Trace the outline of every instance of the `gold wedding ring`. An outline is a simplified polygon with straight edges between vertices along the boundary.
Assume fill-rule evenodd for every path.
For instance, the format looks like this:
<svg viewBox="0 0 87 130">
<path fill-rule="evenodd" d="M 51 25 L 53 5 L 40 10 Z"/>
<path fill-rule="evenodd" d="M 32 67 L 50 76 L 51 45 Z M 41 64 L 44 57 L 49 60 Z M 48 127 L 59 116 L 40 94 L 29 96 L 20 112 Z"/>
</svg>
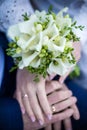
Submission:
<svg viewBox="0 0 87 130">
<path fill-rule="evenodd" d="M 54 105 L 51 107 L 53 113 L 57 112 L 56 111 L 56 109 Z"/>
</svg>

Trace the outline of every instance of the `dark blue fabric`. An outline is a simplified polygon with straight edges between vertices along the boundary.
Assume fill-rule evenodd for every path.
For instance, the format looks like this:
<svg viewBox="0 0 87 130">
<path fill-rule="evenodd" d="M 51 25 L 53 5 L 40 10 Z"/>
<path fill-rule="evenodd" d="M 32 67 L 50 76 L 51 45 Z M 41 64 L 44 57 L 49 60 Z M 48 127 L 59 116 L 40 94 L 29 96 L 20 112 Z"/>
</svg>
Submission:
<svg viewBox="0 0 87 130">
<path fill-rule="evenodd" d="M 73 93 L 73 95 L 77 97 L 77 105 L 79 109 L 80 113 L 80 120 L 76 121 L 73 119 L 72 118 L 73 130 L 87 130 L 87 90 L 83 88 L 80 86 L 79 86 L 72 81 L 68 79 L 67 81 L 66 79 L 66 83 L 68 87 Z"/>
<path fill-rule="evenodd" d="M 0 32 L 0 46 L 5 49 L 7 48 L 8 42 L 6 37 L 4 33 L 2 32 Z"/>
<path fill-rule="evenodd" d="M 18 102 L 14 99 L 8 98 L 0 98 L 0 130 L 23 130 L 23 126 L 22 117 L 20 109 Z"/>
<path fill-rule="evenodd" d="M 14 92 L 16 88 L 15 89 L 16 83 L 16 69 L 15 71 L 10 73 L 11 72 L 9 72 L 11 68 L 13 65 L 13 63 L 12 58 L 8 57 L 4 52 L 5 58 L 5 63 L 4 74 L 1 87 L 0 92 L 0 96 L 3 97 L 3 96 L 6 97 L 12 97 Z M 5 53 L 5 50 L 4 51 Z"/>
<path fill-rule="evenodd" d="M 0 130 L 23 130 L 23 123 L 21 111 L 18 103 L 15 99 L 12 98 L 15 90 L 16 88 L 15 89 L 16 78 L 15 80 L 16 76 L 16 71 L 15 71 L 11 73 L 9 73 L 10 68 L 13 66 L 13 62 L 12 58 L 8 57 L 6 54 L 6 53 L 5 49 L 7 48 L 7 44 L 8 42 L 4 34 L 2 33 L 0 33 L 0 46 L 3 48 L 5 57 L 5 63 L 4 74 L 2 83 L 0 91 Z"/>
<path fill-rule="evenodd" d="M 15 82 L 16 78 L 15 80 L 16 75 L 16 71 L 15 71 L 11 73 L 9 71 L 14 64 L 13 63 L 13 59 L 10 57 L 6 55 L 6 50 L 8 43 L 8 41 L 4 33 L 0 32 L 0 45 L 2 48 L 4 52 L 5 62 L 4 74 L 3 79 L 0 90 L 0 97 L 12 97 L 15 90 L 15 85 L 16 87 L 15 83 L 17 82 Z"/>
</svg>

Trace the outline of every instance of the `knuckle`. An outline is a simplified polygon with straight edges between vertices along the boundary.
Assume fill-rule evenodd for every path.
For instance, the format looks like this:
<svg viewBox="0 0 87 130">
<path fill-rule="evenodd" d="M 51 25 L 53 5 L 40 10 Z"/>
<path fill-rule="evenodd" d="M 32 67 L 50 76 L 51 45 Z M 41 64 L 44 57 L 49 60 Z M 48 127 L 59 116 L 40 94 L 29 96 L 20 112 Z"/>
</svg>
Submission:
<svg viewBox="0 0 87 130">
<path fill-rule="evenodd" d="M 64 114 L 64 117 L 68 117 L 69 116 L 69 112 L 67 110 Z"/>
<path fill-rule="evenodd" d="M 67 112 L 66 110 L 64 117 L 66 118 L 67 116 L 67 118 L 71 116 L 71 111 L 69 109 Z"/>
<path fill-rule="evenodd" d="M 71 95 L 72 97 L 72 93 L 73 94 L 71 90 L 69 90 L 70 97 Z"/>
</svg>

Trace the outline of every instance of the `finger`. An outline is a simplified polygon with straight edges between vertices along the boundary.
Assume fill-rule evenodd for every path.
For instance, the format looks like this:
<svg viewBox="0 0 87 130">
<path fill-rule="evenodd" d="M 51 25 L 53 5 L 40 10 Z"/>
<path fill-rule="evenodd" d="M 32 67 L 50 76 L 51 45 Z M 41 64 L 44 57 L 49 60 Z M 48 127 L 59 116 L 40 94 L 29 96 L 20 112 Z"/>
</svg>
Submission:
<svg viewBox="0 0 87 130">
<path fill-rule="evenodd" d="M 42 108 L 45 114 L 50 121 L 52 118 L 52 113 L 49 103 L 47 99 L 46 93 L 43 89 L 43 92 L 39 92 L 38 95 L 39 101 Z"/>
<path fill-rule="evenodd" d="M 80 42 L 73 42 L 73 46 L 74 50 L 73 49 L 73 54 L 77 62 L 78 62 L 81 56 L 81 46 Z"/>
<path fill-rule="evenodd" d="M 72 125 L 71 120 L 72 119 L 68 118 L 63 121 L 65 129 L 66 130 L 72 130 Z"/>
<path fill-rule="evenodd" d="M 29 101 L 28 97 L 23 97 L 25 98 L 21 98 L 23 99 L 23 103 L 25 108 L 25 110 L 27 114 L 33 123 L 34 122 L 35 122 L 36 119 L 31 107 Z"/>
<path fill-rule="evenodd" d="M 22 101 L 21 94 L 20 92 L 16 92 L 16 97 L 20 105 L 20 107 L 23 115 L 24 113 L 25 115 L 25 109 Z"/>
<path fill-rule="evenodd" d="M 70 98 L 57 104 L 53 105 L 54 106 L 56 111 L 54 112 L 59 112 L 67 108 L 72 106 L 72 105 L 76 103 L 77 99 L 74 97 L 70 97 Z"/>
<path fill-rule="evenodd" d="M 75 104 L 71 106 L 74 111 L 73 115 L 74 119 L 78 120 L 80 118 L 80 114 L 78 109 L 76 105 Z M 66 85 L 64 84 L 62 85 L 64 86 L 63 89 L 66 90 L 68 89 Z"/>
<path fill-rule="evenodd" d="M 54 130 L 61 130 L 61 121 L 59 121 L 55 123 L 53 125 Z"/>
<path fill-rule="evenodd" d="M 59 113 L 53 115 L 53 117 L 51 121 L 50 119 L 50 123 L 54 123 L 58 121 L 61 121 L 72 116 L 74 111 L 73 110 L 72 108 L 69 108 Z M 49 123 L 49 119 L 48 121 L 46 117 L 45 120 L 46 121 L 44 122 Z"/>
<path fill-rule="evenodd" d="M 71 106 L 74 111 L 73 115 L 74 119 L 78 120 L 79 118 L 80 120 L 80 114 L 78 109 L 76 105 L 75 104 Z"/>
<path fill-rule="evenodd" d="M 48 100 L 50 105 L 57 103 L 66 99 L 72 96 L 72 92 L 70 90 L 66 90 L 64 91 L 56 91 L 49 95 L 48 96 Z"/>
<path fill-rule="evenodd" d="M 71 115 L 72 117 L 73 111 L 70 107 L 70 109 L 68 109 L 60 113 L 59 112 L 57 117 L 59 122 L 60 121 L 70 117 Z"/>
<path fill-rule="evenodd" d="M 30 92 L 28 87 L 28 92 L 29 100 L 31 107 L 37 119 L 38 120 L 40 125 L 43 125 L 44 123 L 43 115 L 39 104 L 37 98 L 36 93 L 33 92 L 35 91 L 32 91 Z"/>
<path fill-rule="evenodd" d="M 46 93 L 47 94 L 49 94 L 56 90 L 58 90 L 63 87 L 62 86 L 58 81 L 49 81 L 51 82 L 46 82 L 46 87 L 45 85 Z"/>
<path fill-rule="evenodd" d="M 40 104 L 42 109 L 49 120 L 53 119 L 52 118 L 52 113 L 49 103 L 47 99 L 47 97 L 45 89 L 45 83 L 43 82 L 40 84 L 38 84 L 37 89 L 37 94 L 39 101 Z M 41 87 L 41 85 L 42 85 L 42 86 Z"/>
<path fill-rule="evenodd" d="M 64 83 L 65 80 L 68 76 L 72 70 L 72 68 L 70 68 L 68 72 L 63 76 L 62 75 L 59 79 L 59 83 L 62 83 L 60 84 Z"/>
<path fill-rule="evenodd" d="M 48 125 L 43 129 L 46 130 L 52 130 L 52 128 L 51 124 L 49 125 Z"/>
</svg>

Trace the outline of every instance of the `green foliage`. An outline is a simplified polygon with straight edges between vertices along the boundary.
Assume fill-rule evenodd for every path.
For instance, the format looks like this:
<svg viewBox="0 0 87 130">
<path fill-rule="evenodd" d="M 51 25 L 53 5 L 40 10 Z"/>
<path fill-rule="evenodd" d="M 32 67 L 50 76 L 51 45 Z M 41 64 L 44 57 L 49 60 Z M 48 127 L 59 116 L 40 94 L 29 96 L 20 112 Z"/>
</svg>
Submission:
<svg viewBox="0 0 87 130">
<path fill-rule="evenodd" d="M 11 68 L 10 71 L 11 72 L 12 72 L 18 68 L 19 67 L 15 66 Z"/>
<path fill-rule="evenodd" d="M 69 77 L 72 79 L 80 76 L 80 68 L 76 65 L 74 69 L 70 74 Z"/>
<path fill-rule="evenodd" d="M 25 21 L 29 20 L 29 17 L 27 13 L 26 13 L 22 15 L 24 20 Z"/>
<path fill-rule="evenodd" d="M 48 9 L 48 14 L 51 14 L 53 11 L 53 6 L 51 4 Z"/>
</svg>

